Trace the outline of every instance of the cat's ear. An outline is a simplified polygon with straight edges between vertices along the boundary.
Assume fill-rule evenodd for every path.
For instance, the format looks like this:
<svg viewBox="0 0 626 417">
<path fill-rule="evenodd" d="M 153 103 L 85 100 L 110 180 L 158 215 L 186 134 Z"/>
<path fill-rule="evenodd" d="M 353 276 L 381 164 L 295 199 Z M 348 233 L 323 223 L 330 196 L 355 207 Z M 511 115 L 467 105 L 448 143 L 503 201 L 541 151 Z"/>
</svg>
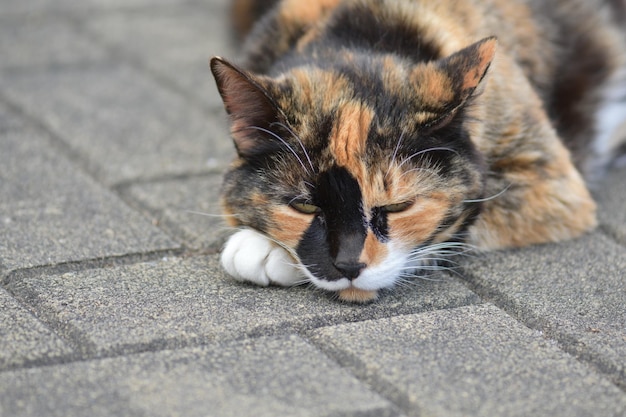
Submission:
<svg viewBox="0 0 626 417">
<path fill-rule="evenodd" d="M 263 132 L 270 132 L 272 123 L 282 121 L 281 112 L 268 92 L 255 76 L 219 57 L 213 57 L 209 63 L 225 108 L 231 120 L 231 135 L 234 141 L 238 154 L 243 157 L 257 155 L 266 151 L 272 146 L 272 141 L 264 140 Z"/>
<path fill-rule="evenodd" d="M 421 105 L 429 109 L 433 109 L 434 114 L 422 122 L 431 129 L 437 129 L 447 125 L 470 100 L 481 84 L 494 58 L 497 42 L 496 37 L 490 37 L 475 43 L 442 59 L 423 65 L 416 66 L 411 76 L 411 81 L 421 101 Z"/>
<path fill-rule="evenodd" d="M 473 44 L 461 50 L 438 62 L 438 67 L 445 72 L 452 82 L 454 92 L 456 93 L 456 100 L 462 102 L 456 104 L 461 104 L 471 96 L 484 78 L 494 58 L 497 45 L 497 41 L 496 37 L 488 37 Z"/>
</svg>

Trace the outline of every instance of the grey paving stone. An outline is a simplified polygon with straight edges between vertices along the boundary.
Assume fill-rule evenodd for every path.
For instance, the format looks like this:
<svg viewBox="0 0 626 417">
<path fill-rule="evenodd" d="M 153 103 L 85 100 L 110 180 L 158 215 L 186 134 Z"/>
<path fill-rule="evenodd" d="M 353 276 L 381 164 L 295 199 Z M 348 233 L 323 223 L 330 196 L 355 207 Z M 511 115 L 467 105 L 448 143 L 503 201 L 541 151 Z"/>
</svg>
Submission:
<svg viewBox="0 0 626 417">
<path fill-rule="evenodd" d="M 5 291 L 0 288 L 0 371 L 29 364 L 40 363 L 71 354 L 72 350 L 66 343 L 36 319 Z"/>
<path fill-rule="evenodd" d="M 0 264 L 10 271 L 18 269 L 96 258 L 177 248 L 178 244 L 149 222 L 137 212 L 133 211 L 111 192 L 103 188 L 74 167 L 72 163 L 52 149 L 43 134 L 38 131 L 25 128 L 0 131 L 0 235 Z"/>
<path fill-rule="evenodd" d="M 472 262 L 466 268 L 466 276 L 475 290 L 487 297 L 529 326 L 543 331 L 560 342 L 567 350 L 594 363 L 601 369 L 626 386 L 626 249 L 598 232 L 574 241 L 490 254 Z"/>
<path fill-rule="evenodd" d="M 57 135 L 69 144 L 86 162 L 87 167 L 102 181 L 111 184 L 138 179 L 207 171 L 215 166 L 215 161 L 230 161 L 234 150 L 225 128 L 225 120 L 190 106 L 183 97 L 162 87 L 149 77 L 121 64 L 113 63 L 109 66 L 89 66 L 67 67 L 60 71 L 33 71 L 12 73 L 0 79 L 0 90 L 4 89 L 10 99 L 18 103 L 32 115 L 42 120 Z"/>
<path fill-rule="evenodd" d="M 221 216 L 221 209 L 219 203 L 219 190 L 221 186 L 221 173 L 212 175 L 144 184 L 136 184 L 129 187 L 126 193 L 129 197 L 138 201 L 141 205 L 149 210 L 160 227 L 167 229 L 169 233 L 184 241 L 187 246 L 196 249 L 219 250 L 231 231 Z"/>
<path fill-rule="evenodd" d="M 594 192 L 599 206 L 598 216 L 602 229 L 620 242 L 626 245 L 626 168 L 611 172 L 604 182 L 599 185 L 598 189 Z"/>
<path fill-rule="evenodd" d="M 626 412 L 626 394 L 601 376 L 563 352 L 551 341 L 544 339 L 540 333 L 526 328 L 502 311 L 491 305 L 478 305 L 454 309 L 329 327 L 313 331 L 313 340 L 333 355 L 343 366 L 348 366 L 385 396 L 401 406 L 409 415 L 450 417 L 459 416 L 549 416 L 562 417 L 589 416 L 623 416 Z"/>
<path fill-rule="evenodd" d="M 106 51 L 89 40 L 74 28 L 71 21 L 61 17 L 49 16 L 36 18 L 32 17 L 17 18 L 13 17 L 4 17 L 0 14 L 0 71 L 21 70 L 37 67 L 57 67 L 63 65 L 102 61 L 106 59 Z"/>
<path fill-rule="evenodd" d="M 79 15 L 101 11 L 106 11 L 124 9 L 129 10 L 185 4 L 186 3 L 199 3 L 214 2 L 210 0 L 95 0 L 85 0 L 81 1 L 71 0 L 57 0 L 52 2 L 48 0 L 36 0 L 22 1 L 0 0 L 0 15 L 12 17 L 26 15 L 41 15 L 60 14 Z"/>
<path fill-rule="evenodd" d="M 306 342 L 296 337 L 277 339 L 264 338 L 235 344 L 152 353 L 0 374 L 0 414 L 13 417 L 58 416 L 172 416 L 260 417 L 293 416 L 338 416 L 381 417 L 398 415 L 391 404 L 373 392 Z"/>
<path fill-rule="evenodd" d="M 5 131 L 20 129 L 25 127 L 26 125 L 25 121 L 21 118 L 17 116 L 15 112 L 11 110 L 6 103 L 0 101 L 0 133 L 7 132 Z"/>
<path fill-rule="evenodd" d="M 204 103 L 211 108 L 221 110 L 223 107 L 209 69 L 209 60 L 214 54 L 235 59 L 230 22 L 227 9 L 231 3 L 223 1 L 189 7 L 181 7 L 175 10 L 161 9 L 152 9 L 142 13 L 118 13 L 97 16 L 84 22 L 86 29 L 95 34 L 107 44 L 146 64 L 151 70 L 165 77 L 182 89 L 195 96 L 199 102 Z"/>
<path fill-rule="evenodd" d="M 173 258 L 133 265 L 66 273 L 58 275 L 26 277 L 9 285 L 11 292 L 36 306 L 40 316 L 68 338 L 76 338 L 83 346 L 86 354 L 108 354 L 164 347 L 186 346 L 192 343 L 206 343 L 266 334 L 282 334 L 329 324 L 464 305 L 478 301 L 476 296 L 452 278 L 418 284 L 410 288 L 401 288 L 366 306 L 340 303 L 324 293 L 306 288 L 261 288 L 239 283 L 224 275 L 219 265 L 217 256 L 184 258 Z"/>
</svg>

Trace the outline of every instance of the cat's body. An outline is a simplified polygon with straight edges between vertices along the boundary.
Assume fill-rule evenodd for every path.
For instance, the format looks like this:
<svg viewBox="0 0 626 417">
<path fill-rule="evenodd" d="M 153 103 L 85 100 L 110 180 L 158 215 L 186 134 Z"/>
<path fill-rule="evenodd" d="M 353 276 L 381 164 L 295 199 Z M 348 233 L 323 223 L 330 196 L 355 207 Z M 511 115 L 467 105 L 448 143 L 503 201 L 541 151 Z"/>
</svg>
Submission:
<svg viewBox="0 0 626 417">
<path fill-rule="evenodd" d="M 595 178 L 626 141 L 623 134 L 626 118 L 626 65 L 625 2 L 617 0 L 284 0 L 271 9 L 252 30 L 247 43 L 244 70 L 218 58 L 211 65 L 230 120 L 238 157 L 225 176 L 222 200 L 232 225 L 246 228 L 229 239 L 222 254 L 223 267 L 234 277 L 264 285 L 275 283 L 287 285 L 308 281 L 351 299 L 374 297 L 375 292 L 433 264 L 466 244 L 481 249 L 515 247 L 573 238 L 595 227 L 595 205 L 581 177 Z"/>
</svg>

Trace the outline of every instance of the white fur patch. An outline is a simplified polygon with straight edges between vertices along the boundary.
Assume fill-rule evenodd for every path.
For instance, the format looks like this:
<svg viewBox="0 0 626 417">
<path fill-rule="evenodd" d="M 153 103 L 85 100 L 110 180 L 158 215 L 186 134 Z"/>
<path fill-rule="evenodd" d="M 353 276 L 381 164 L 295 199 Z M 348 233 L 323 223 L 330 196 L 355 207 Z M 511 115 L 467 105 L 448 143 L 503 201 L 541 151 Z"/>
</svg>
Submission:
<svg viewBox="0 0 626 417">
<path fill-rule="evenodd" d="M 388 254 L 385 259 L 375 266 L 365 268 L 358 277 L 352 281 L 346 278 L 334 281 L 325 280 L 314 276 L 309 272 L 306 273 L 310 281 L 318 287 L 330 291 L 338 291 L 353 287 L 363 290 L 372 291 L 393 287 L 400 278 L 407 275 L 412 267 L 410 261 L 410 252 L 400 250 L 390 243 Z"/>
<path fill-rule="evenodd" d="M 251 229 L 244 229 L 231 236 L 226 243 L 221 255 L 221 263 L 226 272 L 234 278 L 240 281 L 249 282 L 262 286 L 273 284 L 284 286 L 290 286 L 302 283 L 305 279 L 303 273 L 296 265 L 297 261 L 283 248 L 262 234 Z"/>
<path fill-rule="evenodd" d="M 602 103 L 596 114 L 596 135 L 594 143 L 594 150 L 597 160 L 592 162 L 593 165 L 589 167 L 588 171 L 592 173 L 602 168 L 608 163 L 613 156 L 615 149 L 625 138 L 616 136 L 624 133 L 624 126 L 626 123 L 626 68 L 613 76 L 613 81 L 608 84 L 602 95 Z"/>
<path fill-rule="evenodd" d="M 405 276 L 408 271 L 406 269 L 409 265 L 410 252 L 403 251 L 397 248 L 392 243 L 388 243 L 388 253 L 385 259 L 375 266 L 365 269 L 358 278 L 353 281 L 353 285 L 359 289 L 368 290 L 377 290 L 379 289 L 393 287 L 401 276 Z"/>
</svg>

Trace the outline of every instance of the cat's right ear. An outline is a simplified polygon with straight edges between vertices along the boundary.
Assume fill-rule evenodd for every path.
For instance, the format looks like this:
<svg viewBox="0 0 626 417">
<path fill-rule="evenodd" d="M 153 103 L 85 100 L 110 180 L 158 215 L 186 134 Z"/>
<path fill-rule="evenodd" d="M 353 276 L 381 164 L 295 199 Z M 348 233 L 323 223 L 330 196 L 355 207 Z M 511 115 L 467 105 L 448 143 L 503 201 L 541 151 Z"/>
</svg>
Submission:
<svg viewBox="0 0 626 417">
<path fill-rule="evenodd" d="M 271 132 L 271 125 L 276 122 L 280 122 L 282 118 L 280 110 L 266 90 L 253 75 L 219 57 L 213 57 L 210 62 L 210 67 L 226 110 L 230 118 L 231 124 L 231 135 L 234 141 L 238 154 L 244 158 L 254 156 L 268 151 L 273 145 L 273 141 L 263 140 L 264 132 Z"/>
</svg>

